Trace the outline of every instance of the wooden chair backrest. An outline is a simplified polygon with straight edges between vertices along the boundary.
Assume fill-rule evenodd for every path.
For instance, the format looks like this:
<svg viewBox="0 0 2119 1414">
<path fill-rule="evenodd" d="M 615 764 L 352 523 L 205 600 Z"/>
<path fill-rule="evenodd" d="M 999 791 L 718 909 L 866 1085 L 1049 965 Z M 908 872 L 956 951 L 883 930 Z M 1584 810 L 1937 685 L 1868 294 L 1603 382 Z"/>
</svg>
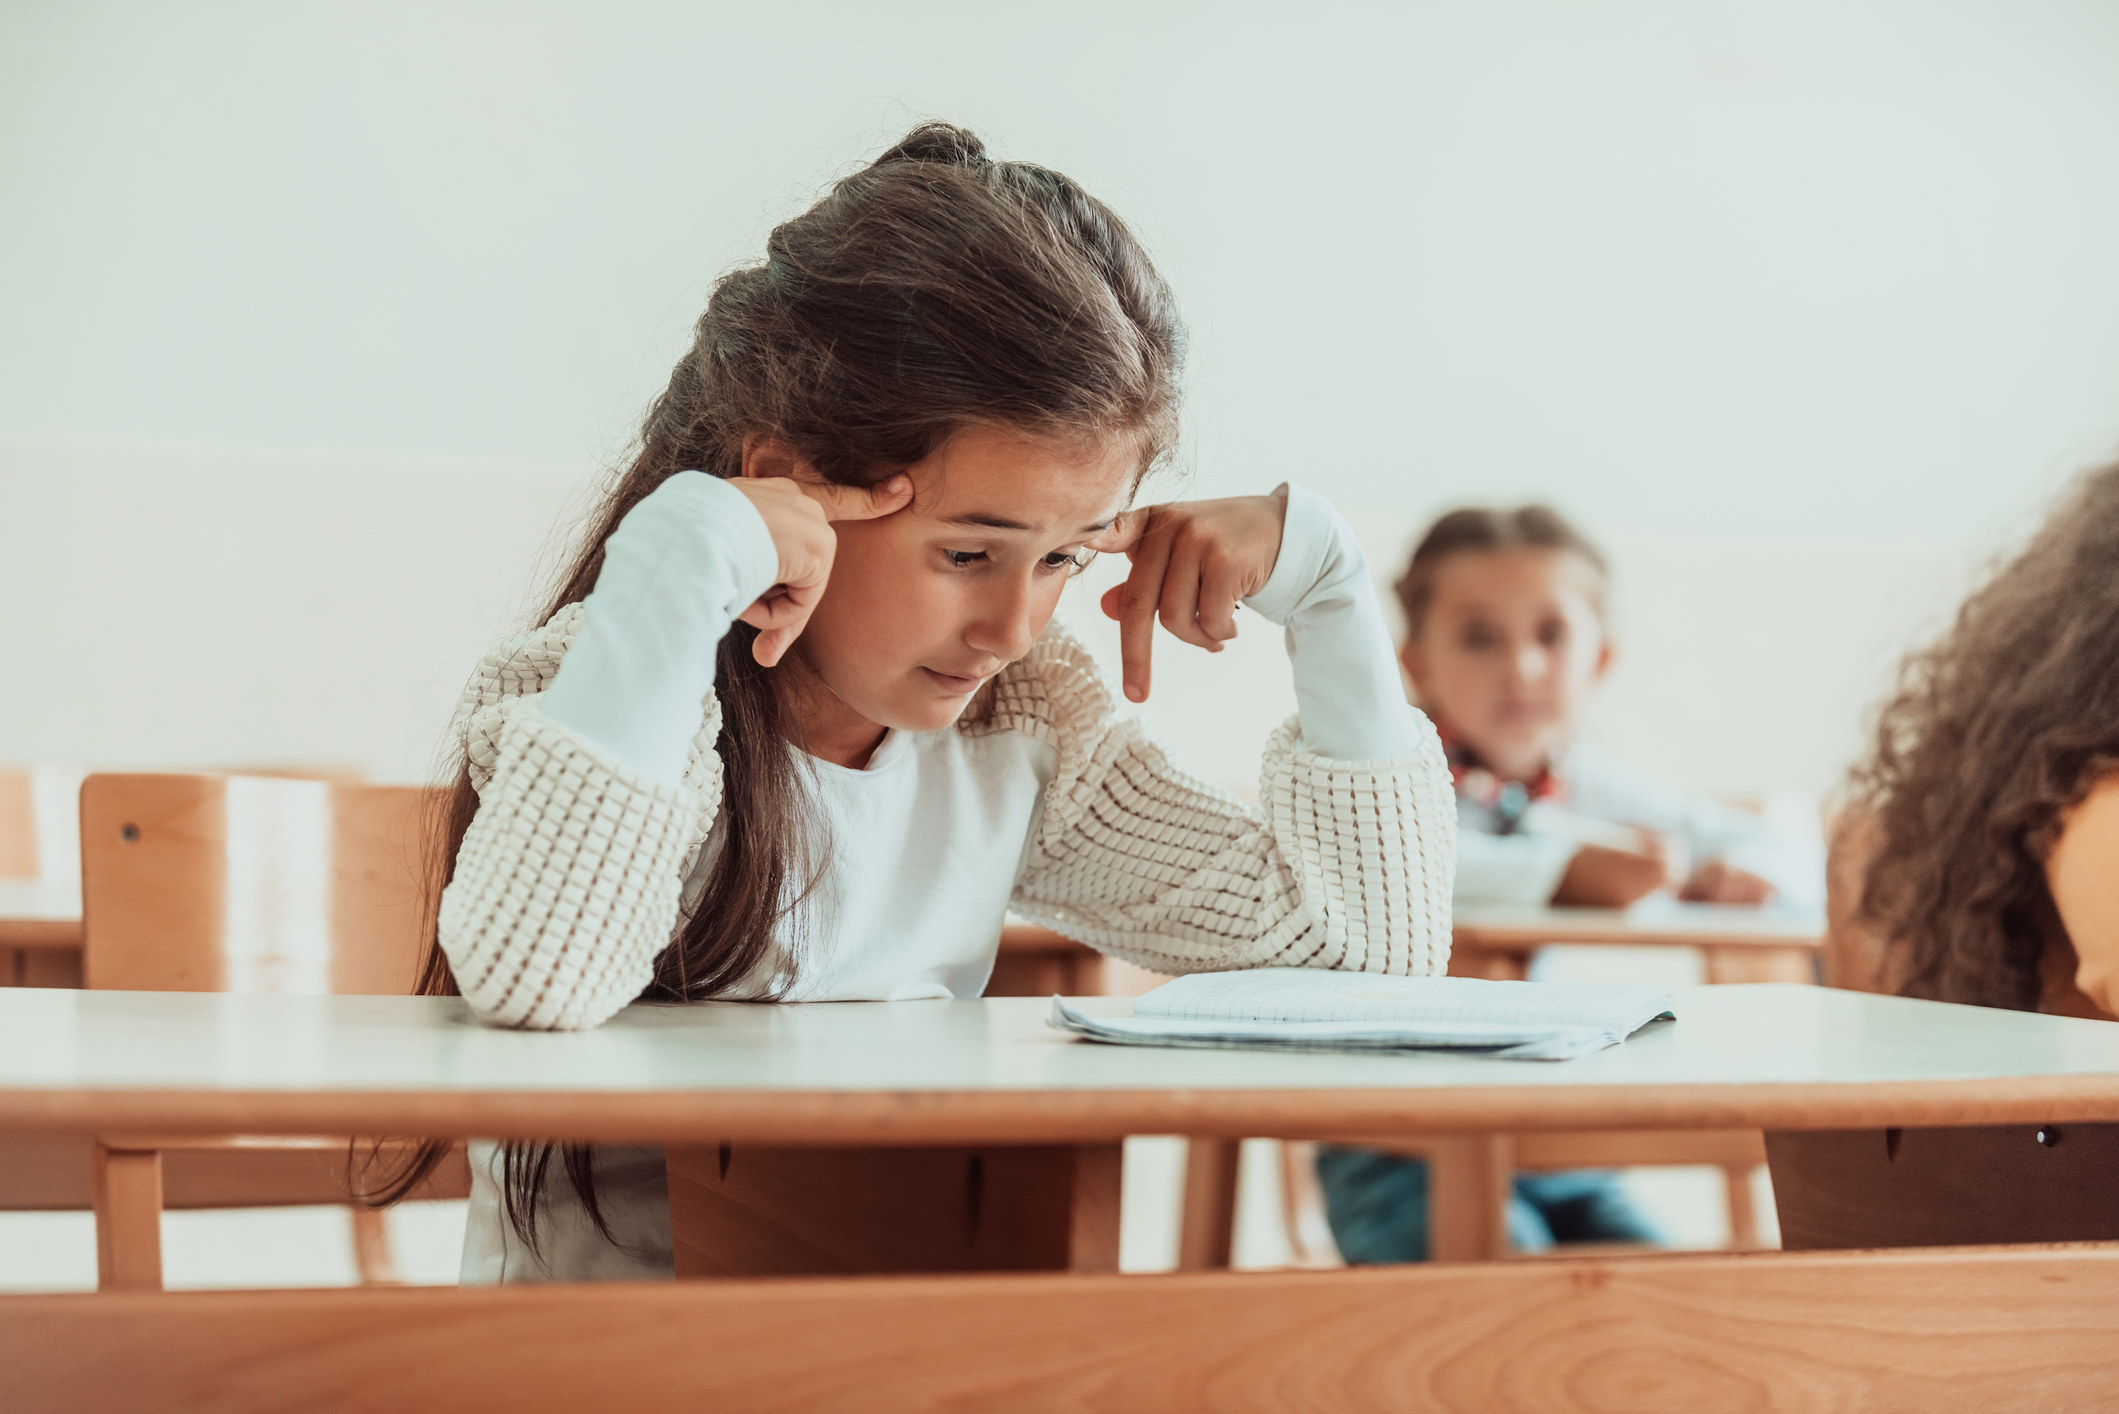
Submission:
<svg viewBox="0 0 2119 1414">
<path fill-rule="evenodd" d="M 40 873 L 33 777 L 29 771 L 0 767 L 0 878 L 36 878 Z"/>
<path fill-rule="evenodd" d="M 445 793 L 427 788 L 264 777 L 179 774 L 98 774 L 84 781 L 81 797 L 85 975 L 88 987 L 141 990 L 377 994 L 406 994 L 415 982 L 432 896 L 428 829 Z"/>
</svg>

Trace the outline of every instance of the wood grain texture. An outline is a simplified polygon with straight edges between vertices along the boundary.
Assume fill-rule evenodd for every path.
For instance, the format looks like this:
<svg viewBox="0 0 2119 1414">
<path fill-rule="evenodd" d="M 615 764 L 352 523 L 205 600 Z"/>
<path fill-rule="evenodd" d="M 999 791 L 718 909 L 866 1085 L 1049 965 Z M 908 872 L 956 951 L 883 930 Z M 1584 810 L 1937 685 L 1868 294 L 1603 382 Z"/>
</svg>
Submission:
<svg viewBox="0 0 2119 1414">
<path fill-rule="evenodd" d="M 840 1149 L 721 1145 L 706 1148 L 671 1148 L 666 1157 L 676 1272 L 684 1278 L 871 1273 L 1117 1269 L 1120 1162 L 1118 1146 Z"/>
<path fill-rule="evenodd" d="M 1468 1411 L 1655 1414 L 1659 1411 L 2041 1411 L 2108 1407 L 2119 1376 L 2111 1313 L 2119 1307 L 2119 1248 L 2102 1247 L 1551 1261 L 1320 1273 L 806 1279 L 477 1290 L 0 1297 L 0 1353 L 13 1411 L 389 1411 L 442 1408 L 870 1411 L 879 1409 Z"/>
</svg>

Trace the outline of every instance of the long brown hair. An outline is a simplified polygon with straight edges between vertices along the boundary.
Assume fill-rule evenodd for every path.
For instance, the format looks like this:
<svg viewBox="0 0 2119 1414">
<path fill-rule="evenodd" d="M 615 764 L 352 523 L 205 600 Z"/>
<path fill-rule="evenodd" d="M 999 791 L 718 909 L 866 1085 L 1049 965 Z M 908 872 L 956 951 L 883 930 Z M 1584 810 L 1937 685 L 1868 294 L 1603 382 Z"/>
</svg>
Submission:
<svg viewBox="0 0 2119 1414">
<path fill-rule="evenodd" d="M 648 413 L 636 455 L 611 488 L 541 622 L 594 589 L 606 541 L 627 513 L 670 475 L 689 469 L 736 476 L 746 435 L 771 432 L 830 482 L 869 487 L 926 458 L 957 430 L 990 424 L 1083 442 L 1130 439 L 1144 475 L 1175 442 L 1182 332 L 1167 285 L 1118 216 L 1063 175 L 1030 163 L 993 161 L 970 131 L 929 122 L 769 235 L 766 261 L 729 272 L 717 282 L 687 351 Z M 658 960 L 645 997 L 681 1002 L 716 996 L 753 972 L 772 947 L 776 928 L 807 886 L 804 795 L 783 691 L 751 655 L 756 631 L 739 623 L 718 648 L 715 686 L 722 710 L 723 842 L 698 901 Z M 504 1184 L 510 1221 L 534 1249 L 535 1206 L 556 1150 L 597 1228 L 611 1236 L 595 1199 L 589 1146 L 519 1143 L 507 1146 Z M 443 841 L 449 870 L 479 803 L 466 771 L 459 773 Z M 421 994 L 456 994 L 445 954 L 430 940 Z M 400 1199 L 437 1163 L 444 1146 L 426 1146 L 421 1166 L 395 1177 L 375 1198 Z"/>
<path fill-rule="evenodd" d="M 1852 921 L 1883 941 L 1887 977 L 1903 994 L 2018 1009 L 2036 1008 L 2047 951 L 2069 946 L 2043 872 L 2064 816 L 2119 759 L 2119 464 L 2083 476 L 2021 552 L 1992 573 L 1937 642 L 1905 659 L 1895 696 L 1882 708 L 1869 754 L 1853 771 L 1847 820 L 1858 823 L 1869 851 Z"/>
</svg>

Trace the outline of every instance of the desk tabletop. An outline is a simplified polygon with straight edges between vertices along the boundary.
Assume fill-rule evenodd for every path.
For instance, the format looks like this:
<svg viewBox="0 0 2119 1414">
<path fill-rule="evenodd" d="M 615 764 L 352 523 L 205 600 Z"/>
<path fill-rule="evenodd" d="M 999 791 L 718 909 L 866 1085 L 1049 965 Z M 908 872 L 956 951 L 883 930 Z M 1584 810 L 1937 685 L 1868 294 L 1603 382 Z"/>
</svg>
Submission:
<svg viewBox="0 0 2119 1414">
<path fill-rule="evenodd" d="M 38 947 L 79 948 L 82 935 L 82 897 L 78 883 L 57 883 L 36 879 L 0 879 L 0 947 Z"/>
<path fill-rule="evenodd" d="M 58 1132 L 567 1136 L 581 1139 L 848 1143 L 1097 1142 L 1132 1134 L 1305 1136 L 1656 1127 L 1809 1127 L 2119 1120 L 2119 1024 L 1794 986 L 1720 986 L 1682 990 L 1677 1021 L 1652 1024 L 1622 1046 L 1566 1063 L 1515 1062 L 1446 1055 L 1315 1055 L 1098 1046 L 1049 1030 L 1041 998 L 788 1005 L 635 1006 L 591 1033 L 498 1031 L 472 1022 L 458 999 L 0 990 L 0 1129 Z M 1129 1012 L 1129 998 L 1088 998 L 1081 1005 L 1104 1015 Z"/>
<path fill-rule="evenodd" d="M 1716 947 L 1819 948 L 1826 924 L 1822 916 L 1778 909 L 1678 902 L 1667 898 L 1652 898 L 1627 909 L 1564 907 L 1524 908 L 1458 908 L 1453 919 L 1453 937 L 1458 946 L 1491 948 L 1530 947 L 1562 942 L 1571 943 Z"/>
</svg>

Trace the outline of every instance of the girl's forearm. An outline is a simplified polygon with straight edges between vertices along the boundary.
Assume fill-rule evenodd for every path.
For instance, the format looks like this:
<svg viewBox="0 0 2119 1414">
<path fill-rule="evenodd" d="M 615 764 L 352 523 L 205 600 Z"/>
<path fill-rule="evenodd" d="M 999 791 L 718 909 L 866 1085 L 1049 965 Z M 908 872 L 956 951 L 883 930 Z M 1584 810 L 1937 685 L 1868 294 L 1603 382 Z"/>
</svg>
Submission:
<svg viewBox="0 0 2119 1414">
<path fill-rule="evenodd" d="M 1251 609 L 1284 628 L 1298 702 L 1302 750 L 1339 760 L 1380 760 L 1415 754 L 1431 732 L 1406 699 L 1390 636 L 1362 552 L 1348 524 L 1327 501 L 1290 484 L 1280 553 L 1267 585 L 1244 601 Z"/>
<path fill-rule="evenodd" d="M 740 492 L 704 472 L 686 471 L 671 477 L 630 511 L 609 540 L 596 586 L 585 602 L 582 625 L 540 707 L 547 719 L 574 732 L 623 764 L 667 785 L 681 782 L 714 675 L 716 651 L 738 614 L 773 586 L 778 553 L 760 515 Z"/>
</svg>

